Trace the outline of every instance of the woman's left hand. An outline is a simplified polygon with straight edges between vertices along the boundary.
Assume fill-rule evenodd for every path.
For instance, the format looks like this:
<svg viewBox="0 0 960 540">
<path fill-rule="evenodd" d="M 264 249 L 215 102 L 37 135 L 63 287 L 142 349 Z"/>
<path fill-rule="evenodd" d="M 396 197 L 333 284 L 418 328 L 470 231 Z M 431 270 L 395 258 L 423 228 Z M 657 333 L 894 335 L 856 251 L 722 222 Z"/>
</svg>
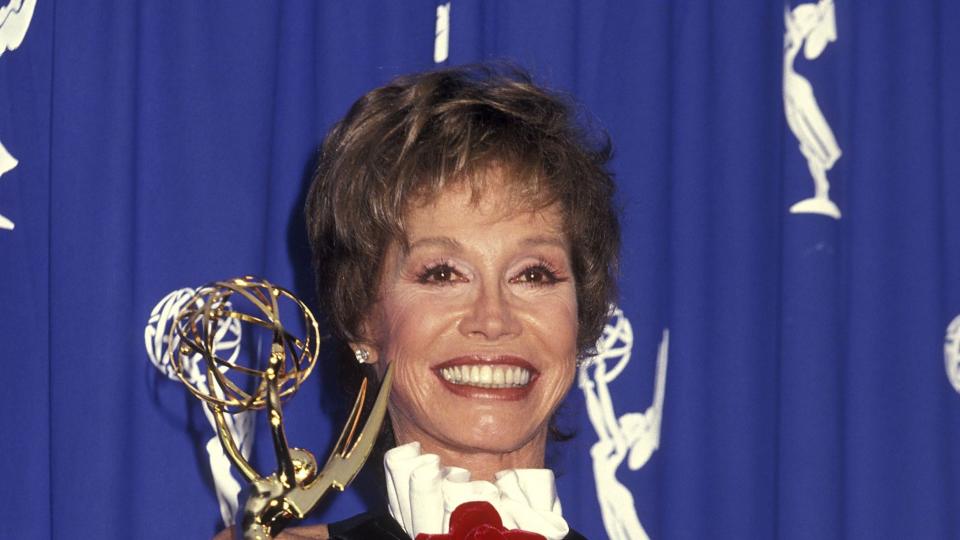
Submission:
<svg viewBox="0 0 960 540">
<path fill-rule="evenodd" d="M 303 527 L 295 527 L 282 531 L 276 538 L 276 540 L 329 540 L 329 534 L 327 525 L 315 525 Z M 234 540 L 234 527 L 229 527 L 216 535 L 212 540 Z"/>
</svg>

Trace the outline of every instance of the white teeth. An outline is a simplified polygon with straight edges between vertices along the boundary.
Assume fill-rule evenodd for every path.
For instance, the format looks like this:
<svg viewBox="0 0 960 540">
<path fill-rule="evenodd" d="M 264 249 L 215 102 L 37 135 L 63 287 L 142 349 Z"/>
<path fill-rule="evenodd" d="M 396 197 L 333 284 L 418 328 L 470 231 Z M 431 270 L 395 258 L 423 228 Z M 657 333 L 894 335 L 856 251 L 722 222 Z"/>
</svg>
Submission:
<svg viewBox="0 0 960 540">
<path fill-rule="evenodd" d="M 442 370 L 442 376 L 447 380 L 452 382 L 456 382 L 460 380 L 460 371 L 455 368 L 446 368 Z"/>
<path fill-rule="evenodd" d="M 495 365 L 486 364 L 482 365 L 469 365 L 455 366 L 441 369 L 440 374 L 446 381 L 456 384 L 467 385 L 488 388 L 508 388 L 525 386 L 530 382 L 531 372 L 519 366 Z"/>
<path fill-rule="evenodd" d="M 492 383 L 492 370 L 489 365 L 485 365 L 480 368 L 480 382 L 484 384 L 488 384 Z"/>
</svg>

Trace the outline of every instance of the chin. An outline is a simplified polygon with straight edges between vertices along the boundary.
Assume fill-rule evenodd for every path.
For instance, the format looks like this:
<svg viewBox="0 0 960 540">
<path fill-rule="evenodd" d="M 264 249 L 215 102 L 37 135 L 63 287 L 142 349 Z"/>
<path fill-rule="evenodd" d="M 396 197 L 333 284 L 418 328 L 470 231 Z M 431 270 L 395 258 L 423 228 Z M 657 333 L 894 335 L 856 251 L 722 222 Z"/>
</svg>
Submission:
<svg viewBox="0 0 960 540">
<path fill-rule="evenodd" d="M 442 427 L 444 435 L 437 439 L 445 439 L 450 445 L 466 451 L 500 454 L 507 454 L 515 452 L 531 444 L 541 443 L 546 440 L 547 428 L 546 421 L 537 426 L 522 426 L 513 418 L 501 418 L 493 415 L 482 418 L 464 418 L 454 425 Z M 473 427 L 464 429 L 465 424 Z"/>
</svg>

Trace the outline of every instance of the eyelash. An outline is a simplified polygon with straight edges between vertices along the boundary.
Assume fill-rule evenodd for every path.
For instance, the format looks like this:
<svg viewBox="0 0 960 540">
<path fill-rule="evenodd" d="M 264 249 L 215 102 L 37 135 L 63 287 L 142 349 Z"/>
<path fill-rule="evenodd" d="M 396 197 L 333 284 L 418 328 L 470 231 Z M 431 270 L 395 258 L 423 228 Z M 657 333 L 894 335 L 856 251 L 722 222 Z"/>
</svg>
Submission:
<svg viewBox="0 0 960 540">
<path fill-rule="evenodd" d="M 525 267 L 516 277 L 510 279 L 511 283 L 519 283 L 533 287 L 542 287 L 566 281 L 566 279 L 559 276 L 559 272 L 551 265 L 542 259 L 536 263 Z M 525 279 L 531 272 L 535 272 L 542 276 L 543 281 L 533 281 Z"/>
<path fill-rule="evenodd" d="M 418 283 L 423 284 L 450 285 L 454 282 L 454 278 L 463 278 L 462 274 L 455 269 L 452 265 L 445 261 L 440 261 L 432 264 L 425 265 L 423 269 L 417 274 L 416 278 Z M 443 271 L 449 276 L 445 279 L 438 279 Z"/>
<path fill-rule="evenodd" d="M 532 287 L 541 287 L 567 281 L 567 278 L 560 277 L 557 270 L 550 264 L 543 260 L 539 261 L 524 268 L 514 277 L 510 279 L 510 283 L 517 283 Z M 463 280 L 463 274 L 452 265 L 444 260 L 436 263 L 426 265 L 416 276 L 417 282 L 424 285 L 433 284 L 442 286 L 451 285 L 455 282 Z M 532 272 L 542 277 L 542 281 L 536 281 L 528 278 Z"/>
</svg>

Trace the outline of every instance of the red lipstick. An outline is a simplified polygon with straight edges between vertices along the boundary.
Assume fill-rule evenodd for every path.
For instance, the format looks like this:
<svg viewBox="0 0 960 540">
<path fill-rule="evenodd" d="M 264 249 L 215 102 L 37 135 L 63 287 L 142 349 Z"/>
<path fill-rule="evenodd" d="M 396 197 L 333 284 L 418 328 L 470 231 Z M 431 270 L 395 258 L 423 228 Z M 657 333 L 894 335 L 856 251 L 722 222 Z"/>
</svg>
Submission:
<svg viewBox="0 0 960 540">
<path fill-rule="evenodd" d="M 483 355 L 473 355 L 453 358 L 433 367 L 433 372 L 445 387 L 454 394 L 471 399 L 488 399 L 510 401 L 515 401 L 523 399 L 528 396 L 539 376 L 539 372 L 535 369 L 531 363 L 518 356 L 506 355 L 491 356 Z M 482 368 L 486 366 L 506 366 L 508 371 L 512 366 L 514 374 L 521 374 L 528 380 L 521 386 L 485 387 L 472 382 L 453 382 L 444 377 L 443 372 L 452 370 L 460 369 L 459 373 L 464 373 L 464 366 Z M 492 372 L 491 377 L 497 378 L 496 374 Z"/>
</svg>

